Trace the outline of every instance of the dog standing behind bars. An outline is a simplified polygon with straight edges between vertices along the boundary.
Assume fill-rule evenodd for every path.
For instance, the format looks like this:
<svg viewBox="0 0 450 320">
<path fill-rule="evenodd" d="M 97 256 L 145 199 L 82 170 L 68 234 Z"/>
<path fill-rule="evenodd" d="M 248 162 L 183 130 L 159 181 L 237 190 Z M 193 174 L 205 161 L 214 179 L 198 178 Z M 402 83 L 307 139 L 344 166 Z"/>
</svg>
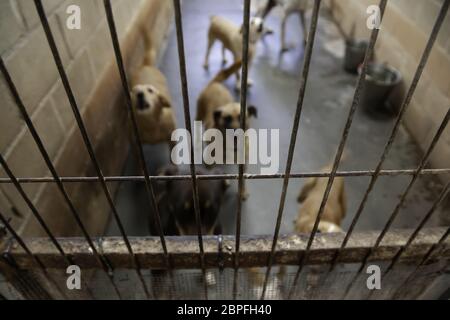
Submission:
<svg viewBox="0 0 450 320">
<path fill-rule="evenodd" d="M 236 102 L 230 92 L 222 83 L 224 81 L 240 68 L 241 64 L 239 60 L 229 67 L 220 71 L 208 84 L 202 91 L 199 96 L 197 103 L 197 109 L 196 120 L 204 123 L 205 129 L 210 129 L 214 128 L 220 130 L 225 137 L 227 129 L 240 129 L 240 120 L 241 108 L 240 103 Z M 246 115 L 247 119 L 246 124 L 248 125 L 250 117 L 257 117 L 257 107 L 248 105 Z M 225 149 L 223 156 L 227 158 L 227 152 L 232 152 L 234 157 L 240 157 L 237 154 L 237 144 L 234 144 L 234 150 L 229 150 Z M 244 148 L 245 156 L 247 156 L 249 150 L 247 137 L 244 137 Z M 249 197 L 244 184 L 243 196 L 244 200 Z M 200 133 L 195 136 L 199 137 Z M 243 128 L 244 131 L 248 128 Z"/>
<path fill-rule="evenodd" d="M 292 48 L 286 44 L 286 23 L 289 16 L 295 13 L 299 15 L 301 26 L 302 27 L 304 44 L 306 43 L 307 36 L 307 32 L 305 16 L 305 12 L 310 8 L 312 4 L 312 0 L 268 0 L 266 4 L 258 8 L 256 16 L 261 16 L 264 20 L 266 17 L 274 7 L 278 6 L 282 8 L 281 28 L 280 45 L 280 51 L 284 52 Z"/>
<path fill-rule="evenodd" d="M 239 27 L 232 22 L 225 18 L 217 16 L 212 16 L 208 32 L 208 41 L 204 64 L 204 68 L 208 70 L 209 64 L 209 57 L 211 49 L 216 40 L 222 41 L 222 61 L 224 65 L 226 63 L 225 52 L 227 50 L 231 51 L 234 58 L 234 62 L 242 61 L 243 41 L 243 26 Z M 256 43 L 266 31 L 263 24 L 263 20 L 259 17 L 255 17 L 250 20 L 249 33 L 248 62 L 249 66 L 250 66 L 256 50 Z M 240 75 L 239 71 L 236 71 L 236 76 L 237 80 L 235 89 L 240 90 Z M 247 82 L 250 87 L 253 82 L 249 78 Z"/>
<path fill-rule="evenodd" d="M 171 99 L 166 78 L 159 69 L 154 66 L 155 60 L 155 52 L 147 47 L 148 51 L 143 64 L 132 78 L 132 90 L 131 94 L 133 107 L 135 111 L 136 118 L 142 141 L 145 144 L 154 144 L 166 142 L 172 147 L 171 135 L 176 127 L 175 117 L 173 112 Z"/>
<path fill-rule="evenodd" d="M 328 182 L 328 178 L 311 177 L 307 181 L 298 195 L 297 200 L 300 204 L 299 212 L 294 222 L 294 231 L 297 233 L 311 233 L 313 229 L 325 191 Z M 331 189 L 318 226 L 317 232 L 329 233 L 342 232 L 341 224 L 346 214 L 346 196 L 344 186 L 344 178 L 336 176 Z M 271 277 L 271 282 L 268 282 L 266 295 L 274 295 L 279 298 L 281 295 L 278 289 L 279 284 L 286 274 L 286 267 L 281 265 L 277 277 Z M 249 276 L 251 280 L 256 286 L 256 291 L 257 295 L 261 294 L 265 277 L 259 268 L 251 268 Z M 322 169 L 323 172 L 331 172 L 331 165 Z"/>
</svg>

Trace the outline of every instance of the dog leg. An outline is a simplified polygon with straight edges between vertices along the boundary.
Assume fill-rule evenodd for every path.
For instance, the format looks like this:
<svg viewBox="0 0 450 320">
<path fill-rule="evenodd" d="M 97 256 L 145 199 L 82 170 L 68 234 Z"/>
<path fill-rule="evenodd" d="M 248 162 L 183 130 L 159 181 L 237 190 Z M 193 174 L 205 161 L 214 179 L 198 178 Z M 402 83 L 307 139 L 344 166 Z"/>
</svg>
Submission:
<svg viewBox="0 0 450 320">
<path fill-rule="evenodd" d="M 281 25 L 280 46 L 280 52 L 282 53 L 288 51 L 289 48 L 287 46 L 285 42 L 286 33 L 286 29 L 287 15 L 285 11 L 284 13 L 281 21 Z"/>
<path fill-rule="evenodd" d="M 241 89 L 241 82 L 240 71 L 237 71 L 236 74 L 236 82 L 235 87 L 236 91 L 240 91 Z"/>
<path fill-rule="evenodd" d="M 210 35 L 208 35 L 208 42 L 207 47 L 204 64 L 203 65 L 204 69 L 206 69 L 206 71 L 209 67 L 209 57 L 211 49 L 215 41 L 215 39 Z"/>
<path fill-rule="evenodd" d="M 227 63 L 226 54 L 226 50 L 225 45 L 222 44 L 222 65 L 226 65 Z"/>
<path fill-rule="evenodd" d="M 303 43 L 304 47 L 306 46 L 307 36 L 307 29 L 306 31 L 307 25 L 306 27 L 305 12 L 303 11 L 299 11 L 300 21 L 300 23 L 302 28 L 303 34 Z"/>
</svg>

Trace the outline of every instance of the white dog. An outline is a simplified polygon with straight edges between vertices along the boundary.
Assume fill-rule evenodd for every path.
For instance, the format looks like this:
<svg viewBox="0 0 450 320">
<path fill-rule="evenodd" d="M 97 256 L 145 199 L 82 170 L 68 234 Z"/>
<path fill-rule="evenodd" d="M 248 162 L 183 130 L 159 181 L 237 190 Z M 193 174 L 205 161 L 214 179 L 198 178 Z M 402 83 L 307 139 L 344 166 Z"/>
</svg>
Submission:
<svg viewBox="0 0 450 320">
<path fill-rule="evenodd" d="M 284 52 L 290 49 L 290 47 L 286 45 L 285 39 L 286 31 L 286 23 L 287 19 L 290 15 L 295 13 L 299 14 L 303 33 L 304 44 L 305 42 L 306 44 L 307 34 L 305 19 L 305 13 L 311 6 L 311 0 L 268 0 L 266 4 L 258 9 L 257 15 L 265 19 L 266 17 L 275 6 L 279 6 L 283 9 L 283 14 L 281 22 L 281 48 L 281 52 Z"/>
<path fill-rule="evenodd" d="M 242 28 L 225 18 L 217 16 L 212 16 L 208 32 L 208 44 L 203 67 L 208 70 L 209 64 L 209 57 L 211 49 L 215 41 L 218 40 L 222 42 L 222 60 L 224 64 L 226 63 L 225 56 L 225 49 L 229 50 L 233 54 L 234 62 L 242 61 L 242 49 L 243 35 Z M 251 18 L 249 29 L 249 49 L 248 63 L 250 67 L 256 48 L 256 43 L 266 31 L 264 28 L 262 19 L 258 17 Z M 240 74 L 238 70 L 236 73 L 237 80 L 235 89 L 240 90 Z M 248 81 L 248 85 L 251 86 L 252 82 L 249 78 Z"/>
</svg>

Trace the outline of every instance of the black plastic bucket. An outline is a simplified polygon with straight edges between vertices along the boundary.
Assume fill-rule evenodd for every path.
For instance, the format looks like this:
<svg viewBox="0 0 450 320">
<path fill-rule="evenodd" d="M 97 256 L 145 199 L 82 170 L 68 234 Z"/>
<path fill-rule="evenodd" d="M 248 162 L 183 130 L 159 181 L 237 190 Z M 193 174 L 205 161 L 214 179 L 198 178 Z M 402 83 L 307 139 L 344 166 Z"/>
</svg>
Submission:
<svg viewBox="0 0 450 320">
<path fill-rule="evenodd" d="M 400 72 L 393 68 L 384 64 L 369 63 L 365 82 L 362 89 L 360 102 L 366 111 L 372 114 L 394 114 L 395 112 L 387 103 L 389 97 L 393 89 L 399 84 L 402 79 Z M 361 72 L 361 68 L 359 68 L 359 72 Z"/>
<path fill-rule="evenodd" d="M 365 54 L 368 44 L 368 42 L 364 40 L 360 41 L 352 40 L 347 40 L 346 45 L 344 61 L 344 69 L 348 72 L 357 74 L 358 70 L 358 67 L 362 64 L 364 60 Z"/>
</svg>

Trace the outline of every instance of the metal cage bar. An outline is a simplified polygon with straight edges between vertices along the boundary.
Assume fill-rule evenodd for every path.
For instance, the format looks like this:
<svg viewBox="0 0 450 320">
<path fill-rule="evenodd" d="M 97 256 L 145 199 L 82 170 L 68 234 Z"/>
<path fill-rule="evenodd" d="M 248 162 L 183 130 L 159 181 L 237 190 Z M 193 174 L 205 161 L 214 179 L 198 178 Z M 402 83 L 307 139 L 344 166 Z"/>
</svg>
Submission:
<svg viewBox="0 0 450 320">
<path fill-rule="evenodd" d="M 380 233 L 370 251 L 366 255 L 362 261 L 361 265 L 359 269 L 355 275 L 345 291 L 345 297 L 349 293 L 354 284 L 363 270 L 372 254 L 371 251 L 377 249 L 380 245 L 390 227 L 400 211 L 400 209 L 406 198 L 409 192 L 417 180 L 418 176 L 418 172 L 420 172 L 426 164 L 434 148 L 445 129 L 447 125 L 450 118 L 450 107 L 432 140 L 430 144 L 417 169 L 417 174 L 413 175 L 413 177 L 405 190 L 402 194 L 400 199 L 397 205 L 392 213 L 389 218 L 386 224 Z"/>
<path fill-rule="evenodd" d="M 192 134 L 190 108 L 187 79 L 183 32 L 181 8 L 180 0 L 173 0 L 174 7 L 177 43 L 179 61 L 180 77 L 182 91 L 185 126 L 190 135 L 190 152 L 191 160 L 194 156 Z M 198 242 L 200 253 L 200 264 L 203 274 L 205 299 L 208 299 L 208 292 L 206 278 L 205 262 L 203 240 L 201 225 L 201 218 L 199 200 L 196 171 L 194 161 L 190 161 L 190 168 L 192 188 L 194 202 L 195 220 L 196 218 Z"/>
<path fill-rule="evenodd" d="M 334 177 L 370 177 L 375 175 L 375 170 L 360 170 L 356 171 L 337 171 Z M 332 173 L 317 171 L 301 173 L 289 173 L 289 179 L 299 179 L 315 177 L 322 178 L 330 177 Z M 207 175 L 197 175 L 197 180 L 239 180 L 239 174 L 209 174 Z M 106 183 L 131 181 L 138 182 L 145 182 L 145 176 L 103 176 Z M 286 177 L 286 173 L 268 174 L 249 174 L 244 173 L 243 178 L 247 180 L 283 179 Z M 16 177 L 21 184 L 42 183 L 56 183 L 54 177 Z M 84 183 L 99 182 L 99 178 L 94 176 L 86 177 L 67 177 L 59 177 L 63 183 Z M 401 169 L 399 170 L 380 170 L 379 176 L 415 175 L 416 169 Z M 190 175 L 175 175 L 173 176 L 149 176 L 151 181 L 186 180 L 192 179 Z M 423 169 L 419 175 L 442 175 L 450 173 L 450 168 L 446 169 Z M 12 183 L 11 178 L 0 178 L 0 184 L 7 184 Z"/>
<path fill-rule="evenodd" d="M 347 139 L 353 122 L 353 118 L 359 103 L 361 93 L 365 80 L 368 69 L 368 65 L 371 59 L 378 36 L 379 32 L 379 28 L 374 28 L 370 37 L 369 44 L 365 53 L 364 61 L 362 67 L 362 72 L 358 78 L 351 107 L 348 114 L 346 123 L 334 161 L 330 177 L 329 177 L 322 201 L 320 205 L 317 217 L 315 221 L 307 247 L 307 252 L 311 247 L 315 236 L 317 232 L 321 217 L 322 217 L 334 180 L 336 172 L 339 166 Z M 380 12 L 380 23 L 382 23 L 383 18 L 387 3 L 387 0 L 381 0 L 379 4 Z M 301 271 L 302 261 L 299 268 Z"/>
<path fill-rule="evenodd" d="M 118 289 L 114 282 L 113 276 L 110 272 L 111 268 L 107 262 L 98 252 L 80 216 L 72 202 L 62 182 L 38 133 L 33 123 L 13 82 L 1 56 L 0 59 L 0 69 L 6 80 L 8 86 L 15 102 L 43 158 L 54 179 L 61 194 L 71 213 L 93 253 L 98 260 L 100 266 L 101 266 L 112 285 L 114 290 L 120 299 L 121 295 Z"/>
<path fill-rule="evenodd" d="M 36 8 L 38 14 L 56 65 L 61 78 L 62 83 L 66 93 L 77 124 L 90 157 L 100 181 L 101 186 L 114 217 L 116 223 L 118 227 L 129 252 L 130 256 L 135 266 L 135 269 L 141 281 L 145 293 L 148 298 L 150 295 L 139 268 L 139 263 L 133 253 L 133 250 L 131 246 L 108 188 L 105 181 L 86 128 L 81 115 L 64 67 L 50 27 L 41 0 L 34 0 Z"/>
<path fill-rule="evenodd" d="M 74 261 L 71 257 L 67 255 L 58 241 L 51 231 L 47 224 L 29 197 L 25 192 L 6 162 L 2 155 L 0 153 L 0 163 L 6 173 L 12 181 L 16 189 L 23 199 L 27 205 L 31 212 L 50 240 L 51 244 L 55 247 L 59 255 L 62 256 L 66 266 L 73 265 Z M 86 285 L 86 287 L 90 296 L 93 296 L 89 286 Z"/>
<path fill-rule="evenodd" d="M 222 174 L 198 175 L 193 160 L 190 165 L 190 175 L 162 176 L 150 176 L 146 166 L 142 143 L 131 99 L 130 91 L 110 0 L 103 0 L 112 43 L 138 152 L 138 158 L 143 174 L 138 176 L 104 176 L 99 164 L 72 90 L 42 4 L 42 0 L 34 0 L 35 5 L 79 130 L 97 175 L 93 177 L 63 177 L 59 176 L 0 56 L 0 67 L 14 99 L 41 154 L 51 173 L 51 177 L 16 177 L 1 154 L 0 163 L 9 177 L 0 178 L 0 184 L 13 184 L 49 238 L 23 240 L 0 211 L 0 220 L 15 239 L 7 250 L 22 267 L 41 269 L 48 280 L 64 295 L 46 270 L 50 267 L 60 268 L 73 263 L 73 256 L 84 266 L 96 268 L 100 265 L 107 275 L 119 297 L 120 293 L 114 282 L 113 266 L 130 267 L 136 271 L 147 298 L 150 294 L 141 271 L 142 267 L 168 269 L 172 277 L 172 270 L 178 268 L 198 268 L 199 264 L 202 271 L 205 298 L 208 299 L 206 268 L 229 267 L 234 269 L 233 298 L 238 296 L 238 272 L 241 267 L 267 267 L 260 299 L 265 298 L 269 277 L 274 263 L 281 265 L 295 264 L 298 268 L 289 292 L 289 299 L 294 292 L 305 264 L 329 264 L 328 276 L 338 262 L 359 262 L 361 266 L 346 288 L 344 298 L 349 293 L 370 258 L 391 262 L 382 274 L 383 278 L 401 261 L 420 261 L 416 268 L 398 288 L 394 295 L 398 295 L 402 288 L 415 277 L 420 267 L 429 261 L 437 249 L 449 246 L 448 239 L 450 227 L 426 229 L 428 238 L 421 235 L 425 225 L 449 193 L 450 183 L 446 185 L 436 200 L 415 229 L 391 231 L 391 227 L 408 195 L 418 178 L 423 175 L 450 174 L 450 168 L 434 169 L 425 169 L 428 160 L 446 127 L 450 118 L 450 108 L 447 112 L 417 168 L 388 170 L 382 169 L 416 89 L 449 7 L 450 0 L 444 1 L 425 47 L 412 81 L 397 116 L 389 138 L 374 170 L 338 171 L 341 159 L 359 102 L 368 67 L 379 33 L 378 28 L 372 31 L 362 67 L 362 71 L 358 78 L 352 102 L 330 172 L 291 173 L 292 165 L 318 23 L 321 0 L 315 0 L 306 46 L 296 108 L 290 140 L 285 172 L 277 174 L 245 174 L 245 164 L 239 164 L 237 174 Z M 198 180 L 230 179 L 238 181 L 236 235 L 232 236 L 203 236 L 198 189 Z M 246 180 L 253 179 L 283 179 L 278 210 L 273 236 L 249 237 L 241 236 L 242 204 Z M 312 231 L 309 235 L 279 236 L 289 182 L 291 178 L 303 178 L 318 177 L 328 178 L 326 187 Z M 164 181 L 169 180 L 191 180 L 197 231 L 197 237 L 165 237 L 153 185 L 154 181 Z M 107 182 L 136 181 L 145 183 L 148 200 L 154 209 L 152 214 L 160 237 L 128 238 L 107 185 Z M 121 238 L 109 238 L 94 239 L 89 235 L 63 184 L 75 182 L 99 182 L 120 231 Z M 346 234 L 317 234 L 318 227 L 336 177 L 354 177 L 367 176 L 371 179 Z M 55 237 L 31 200 L 22 188 L 24 183 L 56 183 L 62 195 L 83 235 L 83 239 L 67 238 L 59 239 Z M 356 226 L 379 176 L 392 176 L 407 175 L 412 178 L 380 233 L 354 233 Z M 190 156 L 194 158 L 181 7 L 181 0 L 173 0 L 185 126 L 191 137 Z M 242 43 L 242 62 L 240 108 L 240 128 L 246 130 L 246 116 L 250 12 L 251 0 L 244 0 Z M 380 0 L 379 7 L 382 21 L 388 0 Z M 86 251 L 86 246 L 80 242 L 87 242 L 91 252 Z M 444 250 L 443 257 L 447 259 L 450 252 Z M 398 245 L 399 240 L 404 241 L 405 245 Z"/>
<path fill-rule="evenodd" d="M 408 108 L 427 62 L 432 49 L 447 12 L 450 1 L 446 0 L 443 4 L 435 23 L 417 68 L 411 84 L 401 106 L 390 136 L 386 144 L 382 154 L 375 170 L 375 173 L 370 180 L 369 185 L 362 199 L 355 215 L 352 221 L 346 236 L 342 244 L 342 248 L 345 247 L 363 211 L 369 195 L 375 184 L 379 175 L 381 175 L 382 167 L 395 139 L 404 115 Z M 339 259 L 340 249 L 336 254 L 334 261 L 331 265 L 332 270 Z"/>
<path fill-rule="evenodd" d="M 251 0 L 245 0 L 244 2 L 242 36 L 242 74 L 240 78 L 241 79 L 240 112 L 240 127 L 242 130 L 246 130 L 247 96 L 247 90 L 248 86 L 247 82 L 248 76 L 249 41 L 250 10 L 251 4 Z M 236 244 L 235 249 L 236 253 L 235 258 L 235 267 L 233 285 L 233 299 L 236 299 L 237 293 L 237 287 L 238 279 L 240 242 L 241 232 L 241 227 L 242 203 L 244 196 L 245 182 L 244 178 L 245 164 L 240 164 L 238 167 L 238 189 L 237 202 L 236 225 Z M 244 156 L 244 162 L 247 155 L 246 155 L 245 147 L 243 148 Z"/>
<path fill-rule="evenodd" d="M 302 112 L 304 99 L 313 49 L 317 26 L 318 22 L 321 0 L 315 0 L 308 36 L 306 44 L 305 55 L 302 70 L 301 79 L 298 98 L 291 135 L 289 147 L 288 156 L 280 199 L 278 214 L 272 243 L 272 249 L 268 261 L 268 266 L 266 272 L 261 298 L 264 299 L 268 281 L 272 265 L 279 234 L 284 208 L 287 191 L 295 146 L 299 127 L 300 119 Z"/>
<path fill-rule="evenodd" d="M 359 105 L 360 96 L 368 69 L 368 65 L 371 59 L 378 36 L 379 32 L 379 28 L 374 28 L 371 33 L 369 43 L 365 52 L 364 60 L 362 66 L 362 71 L 358 78 L 352 102 L 338 148 L 333 164 L 330 176 L 328 179 L 326 187 L 310 237 L 306 249 L 306 254 L 299 260 L 299 266 L 291 289 L 289 294 L 290 298 L 297 286 L 298 281 L 306 259 L 308 259 L 308 255 L 314 240 L 322 216 L 335 178 L 336 172 L 339 166 L 345 146 L 347 140 L 356 110 Z M 380 23 L 382 22 L 387 3 L 387 0 L 381 0 L 379 4 L 380 12 Z"/>
<path fill-rule="evenodd" d="M 449 227 L 439 240 L 429 248 L 427 252 L 424 255 L 421 260 L 417 265 L 413 272 L 398 286 L 397 290 L 393 293 L 393 298 L 398 298 L 400 294 L 402 289 L 411 281 L 412 281 L 415 276 L 418 272 L 421 266 L 425 265 L 432 257 L 432 256 L 441 246 L 447 239 L 450 234 L 450 227 Z"/>
<path fill-rule="evenodd" d="M 425 225 L 433 215 L 441 204 L 450 191 L 450 181 L 443 189 L 438 197 L 421 221 L 408 238 L 405 244 L 402 245 L 389 264 L 386 269 L 382 272 L 380 281 L 383 281 L 390 272 L 392 271 L 399 261 L 403 253 L 408 250 L 411 245 Z M 376 291 L 371 291 L 368 297 L 369 300 Z"/>
<path fill-rule="evenodd" d="M 158 234 L 160 238 L 161 244 L 164 254 L 164 258 L 166 262 L 166 267 L 172 280 L 170 256 L 167 250 L 158 204 L 156 198 L 153 184 L 149 177 L 148 169 L 146 165 L 141 136 L 137 123 L 135 111 L 133 108 L 131 99 L 130 90 L 125 69 L 115 23 L 114 16 L 110 0 L 104 0 L 104 5 L 109 29 L 116 59 L 116 61 L 119 71 L 127 108 L 130 117 L 131 125 L 135 139 L 135 144 L 138 152 L 138 160 L 143 173 L 148 201 L 153 208 L 153 216 Z"/>
<path fill-rule="evenodd" d="M 236 236 L 204 236 L 205 264 L 209 268 L 216 268 L 220 265 L 224 268 L 234 268 Z M 177 270 L 188 269 L 198 269 L 199 254 L 197 236 L 167 236 L 166 241 L 172 257 L 173 268 Z M 267 259 L 271 252 L 271 243 L 272 235 L 254 236 L 241 235 L 240 268 L 263 267 L 267 266 Z M 277 255 L 273 258 L 276 265 L 297 265 L 299 256 L 304 255 L 307 242 L 309 238 L 309 234 L 289 234 L 279 236 Z M 144 268 L 160 269 L 165 267 L 164 254 L 161 248 L 159 238 L 155 237 L 137 237 L 129 238 Z M 410 263 L 422 258 L 430 248 L 438 242 L 447 227 L 425 228 L 402 256 L 401 262 Z M 319 245 L 311 248 L 310 258 L 305 262 L 309 265 L 325 265 L 331 262 L 333 252 L 338 249 L 343 238 L 343 234 L 322 233 L 317 235 Z M 96 239 L 100 245 L 101 251 L 112 264 L 124 269 L 132 267 L 132 262 L 128 259 L 126 247 L 120 237 L 107 237 Z M 343 263 L 352 263 L 359 262 L 371 248 L 378 234 L 374 232 L 356 232 L 342 256 Z M 64 261 L 55 249 L 49 245 L 50 241 L 46 238 L 30 238 L 24 240 L 30 249 L 50 267 L 58 269 L 65 267 Z M 398 243 L 405 243 L 411 234 L 412 229 L 398 229 L 388 233 L 387 239 L 375 250 L 373 257 L 380 261 L 390 261 L 395 255 L 398 249 Z M 94 268 L 97 264 L 82 238 L 61 238 L 60 241 L 64 249 L 77 260 L 79 266 L 83 268 Z M 25 268 L 36 268 L 31 258 L 17 245 L 13 242 L 10 253 L 19 266 Z M 444 250 L 441 257 L 446 260 L 450 255 L 450 240 L 446 240 L 442 242 Z"/>
<path fill-rule="evenodd" d="M 41 260 L 41 259 L 34 255 L 32 251 L 28 247 L 25 242 L 20 236 L 14 229 L 6 218 L 2 212 L 0 212 L 0 221 L 5 227 L 19 245 L 26 253 L 32 260 L 35 265 L 41 270 L 45 277 L 62 297 L 67 300 L 67 296 L 59 287 L 56 282 L 47 271 L 46 267 Z"/>
</svg>

